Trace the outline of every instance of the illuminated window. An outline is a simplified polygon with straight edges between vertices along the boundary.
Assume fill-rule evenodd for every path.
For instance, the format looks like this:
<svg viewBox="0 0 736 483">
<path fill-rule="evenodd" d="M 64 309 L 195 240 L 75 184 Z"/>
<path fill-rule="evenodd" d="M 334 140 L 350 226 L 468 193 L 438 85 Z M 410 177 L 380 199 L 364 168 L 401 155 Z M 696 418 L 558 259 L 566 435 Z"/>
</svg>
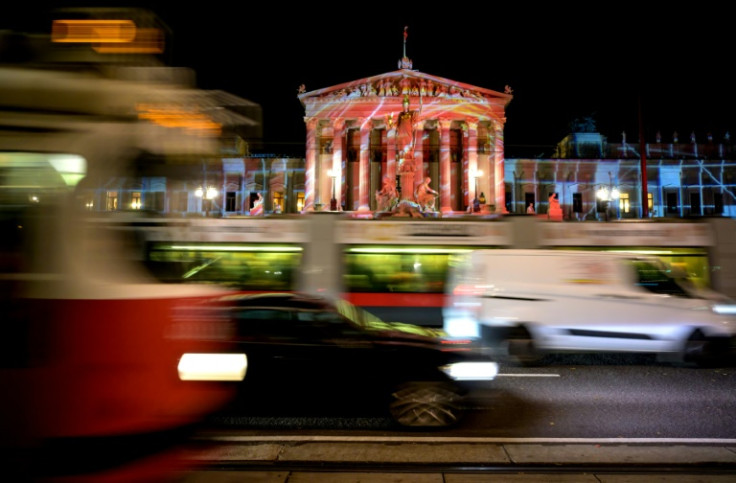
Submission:
<svg viewBox="0 0 736 483">
<path fill-rule="evenodd" d="M 619 196 L 619 208 L 622 213 L 629 213 L 630 211 L 630 203 L 629 194 L 627 193 L 620 193 Z"/>
<path fill-rule="evenodd" d="M 282 192 L 273 192 L 272 195 L 273 196 L 272 203 L 273 210 L 277 210 L 277 205 L 282 212 L 284 209 L 284 197 Z"/>
<path fill-rule="evenodd" d="M 141 193 L 139 192 L 133 192 L 131 195 L 131 208 L 135 210 L 137 210 L 141 209 Z"/>
<path fill-rule="evenodd" d="M 301 212 L 303 210 L 304 206 L 304 194 L 305 193 L 301 192 L 297 194 L 297 207 L 296 205 L 297 212 Z"/>
<path fill-rule="evenodd" d="M 116 211 L 118 208 L 118 193 L 115 191 L 108 191 L 106 197 L 106 211 Z"/>
<path fill-rule="evenodd" d="M 647 200 L 648 211 L 651 213 L 654 207 L 653 198 L 653 194 L 651 193 L 647 193 L 648 202 Z"/>
</svg>

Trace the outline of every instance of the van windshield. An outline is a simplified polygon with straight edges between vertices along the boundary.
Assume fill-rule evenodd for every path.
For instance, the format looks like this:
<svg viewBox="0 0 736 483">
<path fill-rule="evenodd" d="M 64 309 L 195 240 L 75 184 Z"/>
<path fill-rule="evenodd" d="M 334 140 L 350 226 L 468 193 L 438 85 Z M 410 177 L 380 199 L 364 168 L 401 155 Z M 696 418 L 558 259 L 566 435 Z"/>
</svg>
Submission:
<svg viewBox="0 0 736 483">
<path fill-rule="evenodd" d="M 633 260 L 632 264 L 636 272 L 636 284 L 654 293 L 670 295 L 681 297 L 690 297 L 690 293 L 685 288 L 679 284 L 677 280 L 670 275 L 666 267 L 649 260 Z"/>
</svg>

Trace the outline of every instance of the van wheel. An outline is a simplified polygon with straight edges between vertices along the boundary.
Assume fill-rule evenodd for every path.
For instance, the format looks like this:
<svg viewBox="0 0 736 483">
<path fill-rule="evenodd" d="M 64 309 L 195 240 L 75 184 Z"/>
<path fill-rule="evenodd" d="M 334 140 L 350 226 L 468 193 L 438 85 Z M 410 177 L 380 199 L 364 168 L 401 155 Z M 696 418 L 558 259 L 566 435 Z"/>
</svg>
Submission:
<svg viewBox="0 0 736 483">
<path fill-rule="evenodd" d="M 682 362 L 689 364 L 694 364 L 703 367 L 711 367 L 723 361 L 728 351 L 728 344 L 726 340 L 715 339 L 706 337 L 700 330 L 695 330 L 685 343 L 682 355 Z"/>
<path fill-rule="evenodd" d="M 541 360 L 542 356 L 535 346 L 532 336 L 526 328 L 522 327 L 517 327 L 510 332 L 506 340 L 506 352 L 509 361 L 522 366 L 532 366 L 536 364 Z"/>
</svg>

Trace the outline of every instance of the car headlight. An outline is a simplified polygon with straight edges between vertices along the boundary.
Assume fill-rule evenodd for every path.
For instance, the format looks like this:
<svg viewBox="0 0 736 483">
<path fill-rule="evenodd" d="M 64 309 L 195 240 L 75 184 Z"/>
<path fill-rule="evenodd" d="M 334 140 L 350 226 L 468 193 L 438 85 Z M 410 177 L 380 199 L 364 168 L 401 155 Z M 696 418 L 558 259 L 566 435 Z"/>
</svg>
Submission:
<svg viewBox="0 0 736 483">
<path fill-rule="evenodd" d="M 178 371 L 179 379 L 183 381 L 242 381 L 245 376 L 247 368 L 247 358 L 245 354 L 204 353 L 186 353 L 181 358 L 178 365 Z"/>
<path fill-rule="evenodd" d="M 439 368 L 452 379 L 458 381 L 475 381 L 494 380 L 498 372 L 498 364 L 494 362 L 484 361 L 468 361 L 456 363 L 448 364 Z"/>
</svg>

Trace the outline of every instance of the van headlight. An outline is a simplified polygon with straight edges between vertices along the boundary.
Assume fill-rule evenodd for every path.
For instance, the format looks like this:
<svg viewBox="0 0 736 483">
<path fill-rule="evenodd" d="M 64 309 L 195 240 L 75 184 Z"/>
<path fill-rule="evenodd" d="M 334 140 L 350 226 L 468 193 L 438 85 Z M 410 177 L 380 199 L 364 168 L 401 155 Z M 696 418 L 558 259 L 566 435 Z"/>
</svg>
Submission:
<svg viewBox="0 0 736 483">
<path fill-rule="evenodd" d="M 456 381 L 487 381 L 495 379 L 498 372 L 498 364 L 494 362 L 484 361 L 468 361 L 444 365 L 439 368 L 452 379 Z"/>
<path fill-rule="evenodd" d="M 474 338 L 476 339 L 480 337 L 480 328 L 478 323 L 474 318 L 467 316 L 446 316 L 444 323 L 444 330 L 450 337 L 461 338 Z"/>
<path fill-rule="evenodd" d="M 711 308 L 714 312 L 720 315 L 736 315 L 736 304 L 716 304 Z"/>
</svg>

